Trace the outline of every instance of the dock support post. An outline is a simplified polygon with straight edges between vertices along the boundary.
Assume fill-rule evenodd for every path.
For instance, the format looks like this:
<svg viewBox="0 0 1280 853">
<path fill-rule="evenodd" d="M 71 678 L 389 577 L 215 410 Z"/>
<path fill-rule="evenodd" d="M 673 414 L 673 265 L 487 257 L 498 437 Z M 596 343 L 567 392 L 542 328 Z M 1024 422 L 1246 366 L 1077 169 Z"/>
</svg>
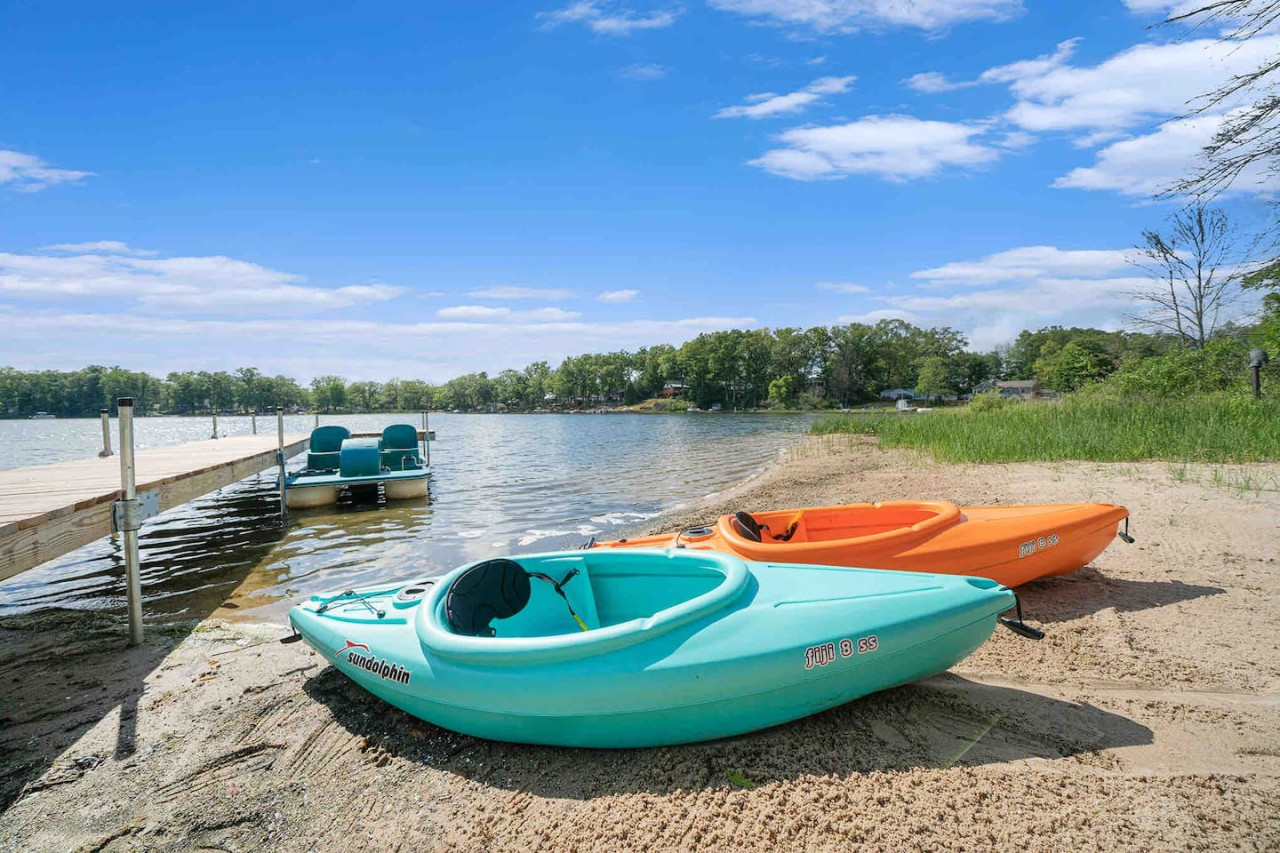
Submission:
<svg viewBox="0 0 1280 853">
<path fill-rule="evenodd" d="M 216 409 L 212 415 L 212 439 L 218 439 L 217 417 Z"/>
<path fill-rule="evenodd" d="M 125 560 L 129 633 L 129 645 L 134 646 L 142 644 L 143 636 L 139 544 L 138 539 L 139 534 L 136 524 L 125 524 L 122 531 L 123 547 Z M 120 433 L 121 499 L 126 502 L 136 501 L 133 423 L 133 398 L 125 397 L 117 400 Z"/>
<path fill-rule="evenodd" d="M 111 446 L 109 419 L 110 412 L 108 408 L 101 408 L 100 413 L 103 441 L 103 448 L 98 455 L 101 458 L 110 457 L 113 453 Z"/>
<path fill-rule="evenodd" d="M 251 424 L 252 434 L 257 436 L 256 414 L 256 410 L 251 411 Z"/>
<path fill-rule="evenodd" d="M 279 406 L 276 408 L 277 416 L 278 450 L 277 454 L 279 474 L 279 487 L 280 509 L 282 525 L 287 519 L 286 482 L 286 463 L 284 449 L 284 408 Z"/>
<path fill-rule="evenodd" d="M 430 448 L 429 413 L 425 410 L 423 413 L 424 437 L 423 437 L 425 452 L 425 460 L 427 467 L 430 467 Z"/>
<path fill-rule="evenodd" d="M 314 425 L 317 429 L 320 424 L 320 415 L 318 409 L 315 414 Z"/>
</svg>

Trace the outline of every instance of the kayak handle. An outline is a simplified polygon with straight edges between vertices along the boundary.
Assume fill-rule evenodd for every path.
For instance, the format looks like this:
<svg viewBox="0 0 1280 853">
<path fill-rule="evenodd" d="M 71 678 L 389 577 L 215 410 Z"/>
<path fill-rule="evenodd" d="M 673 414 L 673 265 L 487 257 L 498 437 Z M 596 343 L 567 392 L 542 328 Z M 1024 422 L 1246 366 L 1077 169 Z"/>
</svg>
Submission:
<svg viewBox="0 0 1280 853">
<path fill-rule="evenodd" d="M 1015 597 L 1015 605 L 1017 616 L 1016 620 L 1005 616 L 999 616 L 998 622 L 1020 636 L 1030 639 L 1037 640 L 1043 639 L 1045 635 L 1043 631 L 1026 624 L 1023 618 L 1020 599 Z"/>
</svg>

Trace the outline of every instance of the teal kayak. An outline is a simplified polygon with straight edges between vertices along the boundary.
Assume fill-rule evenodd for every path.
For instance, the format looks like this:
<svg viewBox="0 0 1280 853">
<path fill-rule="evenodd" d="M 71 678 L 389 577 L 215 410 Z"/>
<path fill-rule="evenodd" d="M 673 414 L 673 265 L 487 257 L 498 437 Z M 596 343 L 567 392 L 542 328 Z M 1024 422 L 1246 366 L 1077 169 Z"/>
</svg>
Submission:
<svg viewBox="0 0 1280 853">
<path fill-rule="evenodd" d="M 471 563 L 437 579 L 311 598 L 288 614 L 294 630 L 334 666 L 373 694 L 417 717 L 457 732 L 494 740 L 580 747 L 640 747 L 700 741 L 749 732 L 823 711 L 869 693 L 942 672 L 986 641 L 1002 612 L 1016 605 L 1013 592 L 991 580 L 950 575 L 751 562 L 713 551 L 613 549 L 561 552 Z"/>
</svg>

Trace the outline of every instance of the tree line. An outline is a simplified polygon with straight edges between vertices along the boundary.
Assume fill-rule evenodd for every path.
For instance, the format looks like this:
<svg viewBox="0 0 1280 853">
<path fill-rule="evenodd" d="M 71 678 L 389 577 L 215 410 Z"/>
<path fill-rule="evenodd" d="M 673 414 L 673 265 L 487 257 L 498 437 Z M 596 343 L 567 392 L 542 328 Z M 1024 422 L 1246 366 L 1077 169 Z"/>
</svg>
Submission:
<svg viewBox="0 0 1280 853">
<path fill-rule="evenodd" d="M 317 376 L 305 387 L 290 377 L 267 375 L 250 366 L 230 372 L 171 372 L 163 379 L 117 367 L 90 366 L 77 371 L 22 371 L 0 367 L 0 415 L 23 418 L 41 410 L 62 417 L 92 416 L 122 396 L 133 396 L 141 413 L 263 412 L 275 406 L 336 411 L 490 410 L 496 408 L 523 410 L 580 405 L 635 403 L 665 395 L 705 408 L 718 402 L 727 408 L 852 406 L 878 399 L 884 389 L 913 389 L 930 396 L 967 395 L 983 382 L 1004 379 L 1035 379 L 1047 388 L 1066 392 L 1184 346 L 1174 334 L 1054 327 L 1022 332 L 1010 346 L 989 352 L 969 352 L 965 335 L 949 327 L 921 328 L 901 320 L 883 320 L 873 325 L 857 323 L 828 327 L 733 330 L 704 333 L 678 347 L 664 343 L 630 352 L 590 353 L 567 358 L 554 369 L 545 360 L 495 374 L 469 373 L 437 385 L 416 379 L 348 382 L 334 375 Z M 1229 326 L 1214 333 L 1220 338 L 1245 340 L 1254 328 Z"/>
</svg>

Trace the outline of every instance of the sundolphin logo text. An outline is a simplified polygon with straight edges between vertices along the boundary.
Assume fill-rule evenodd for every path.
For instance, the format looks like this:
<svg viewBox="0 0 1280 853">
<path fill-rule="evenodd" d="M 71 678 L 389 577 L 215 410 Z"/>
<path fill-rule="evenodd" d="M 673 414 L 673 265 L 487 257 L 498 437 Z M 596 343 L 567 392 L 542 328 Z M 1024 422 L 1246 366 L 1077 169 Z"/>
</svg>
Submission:
<svg viewBox="0 0 1280 853">
<path fill-rule="evenodd" d="M 384 680 L 389 679 L 406 685 L 410 683 L 411 673 L 408 669 L 387 661 L 378 659 L 370 654 L 367 645 L 346 640 L 344 648 L 337 651 L 334 655 L 335 659 L 346 652 L 349 663 L 377 675 Z M 356 649 L 362 649 L 364 653 L 357 652 Z"/>
</svg>

